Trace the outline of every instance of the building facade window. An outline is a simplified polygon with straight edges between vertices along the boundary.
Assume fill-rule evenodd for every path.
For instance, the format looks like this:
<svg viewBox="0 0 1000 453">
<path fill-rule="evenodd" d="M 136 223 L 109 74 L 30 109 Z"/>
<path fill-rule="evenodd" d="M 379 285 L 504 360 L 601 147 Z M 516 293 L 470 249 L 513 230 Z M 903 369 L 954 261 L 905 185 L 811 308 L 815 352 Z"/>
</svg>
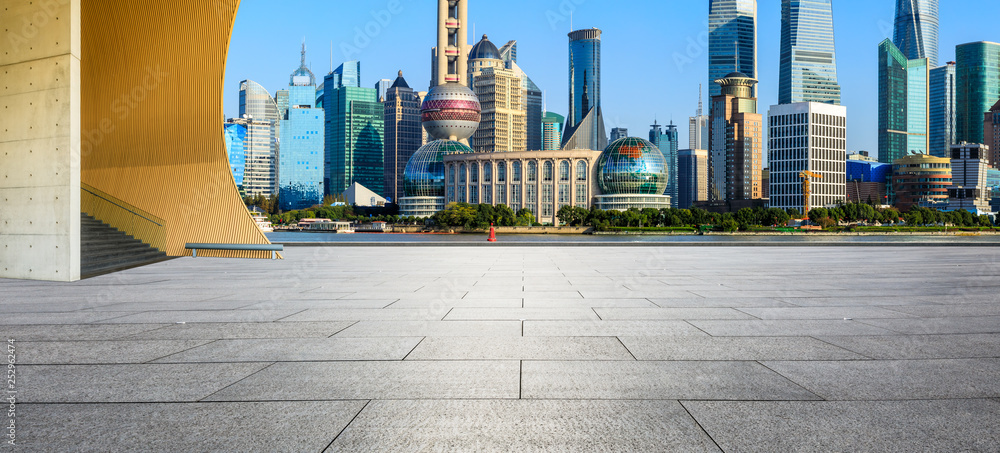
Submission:
<svg viewBox="0 0 1000 453">
<path fill-rule="evenodd" d="M 478 184 L 479 180 L 479 167 L 478 163 L 472 163 L 469 168 L 470 170 L 470 184 Z"/>
<path fill-rule="evenodd" d="M 501 162 L 497 164 L 497 182 L 502 184 L 506 182 L 506 163 Z"/>
<path fill-rule="evenodd" d="M 587 163 L 584 161 L 578 161 L 576 165 L 576 181 L 587 181 Z"/>
<path fill-rule="evenodd" d="M 459 168 L 459 184 L 466 184 L 467 180 L 467 174 L 465 164 L 461 164 Z"/>
<path fill-rule="evenodd" d="M 497 204 L 502 204 L 507 205 L 506 189 L 506 185 L 497 185 Z"/>
<path fill-rule="evenodd" d="M 488 184 L 484 184 L 482 187 L 483 203 L 492 205 L 493 201 L 492 186 Z"/>
<path fill-rule="evenodd" d="M 559 182 L 568 182 L 570 179 L 570 163 L 567 161 L 561 161 L 559 169 Z"/>
<path fill-rule="evenodd" d="M 559 192 L 558 199 L 560 207 L 570 204 L 571 197 L 570 188 L 570 184 L 559 184 Z"/>
<path fill-rule="evenodd" d="M 512 165 L 512 179 L 511 179 L 513 183 L 520 183 L 522 179 L 522 168 L 520 162 L 513 162 Z"/>
<path fill-rule="evenodd" d="M 529 161 L 527 165 L 527 182 L 532 183 L 537 181 L 537 163 L 533 161 Z"/>
<path fill-rule="evenodd" d="M 479 204 L 479 186 L 474 184 L 469 186 L 469 204 Z"/>
<path fill-rule="evenodd" d="M 491 184 L 493 181 L 492 163 L 487 162 L 483 164 L 483 182 L 486 183 Z"/>
<path fill-rule="evenodd" d="M 550 161 L 546 161 L 544 164 L 544 172 L 543 174 L 545 182 L 549 182 L 553 181 L 554 173 L 554 164 Z"/>
<path fill-rule="evenodd" d="M 582 184 L 578 184 L 576 187 L 576 205 L 579 207 L 584 207 L 588 204 L 587 199 L 587 189 L 586 185 Z"/>
</svg>

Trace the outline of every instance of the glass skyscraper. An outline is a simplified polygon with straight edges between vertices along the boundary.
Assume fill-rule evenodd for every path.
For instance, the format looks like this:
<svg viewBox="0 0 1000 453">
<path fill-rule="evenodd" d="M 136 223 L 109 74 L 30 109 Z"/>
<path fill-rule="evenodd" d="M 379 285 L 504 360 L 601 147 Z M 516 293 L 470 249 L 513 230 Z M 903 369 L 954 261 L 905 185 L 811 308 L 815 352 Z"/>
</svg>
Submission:
<svg viewBox="0 0 1000 453">
<path fill-rule="evenodd" d="M 895 160 L 910 154 L 928 154 L 928 121 L 929 107 L 928 92 L 929 72 L 926 58 L 908 60 L 894 44 L 887 39 L 879 45 L 879 79 L 878 83 L 879 103 L 879 161 L 890 164 Z"/>
<path fill-rule="evenodd" d="M 832 8 L 832 0 L 782 0 L 779 93 L 779 104 L 785 104 L 803 102 L 817 102 L 840 105 L 841 89 L 837 80 L 837 75 Z"/>
<path fill-rule="evenodd" d="M 543 139 L 542 150 L 559 150 L 561 142 L 563 125 L 565 119 L 563 116 L 553 112 L 546 112 L 542 120 Z"/>
<path fill-rule="evenodd" d="M 714 82 L 733 72 L 740 72 L 752 78 L 757 78 L 757 0 L 709 0 L 709 76 L 710 98 L 721 94 L 721 87 Z M 756 98 L 756 86 L 751 94 Z"/>
<path fill-rule="evenodd" d="M 947 65 L 930 70 L 929 101 L 929 153 L 936 157 L 948 157 L 951 146 L 956 143 L 956 72 L 956 65 L 950 61 Z"/>
<path fill-rule="evenodd" d="M 246 161 L 244 142 L 246 140 L 247 130 L 243 125 L 229 123 L 224 125 L 224 140 L 232 173 L 236 184 L 242 195 L 244 192 L 243 185 Z"/>
<path fill-rule="evenodd" d="M 664 195 L 671 196 L 671 206 L 675 208 L 678 207 L 679 200 L 678 185 L 678 161 L 679 139 L 677 127 L 672 123 L 665 126 L 665 130 L 661 129 L 661 126 L 654 121 L 649 134 L 649 141 L 655 145 L 662 153 L 666 161 L 668 176 L 668 182 Z"/>
<path fill-rule="evenodd" d="M 329 194 L 340 194 L 355 182 L 380 195 L 385 195 L 383 142 L 384 132 L 384 114 L 382 104 L 378 102 L 376 88 L 360 88 L 360 62 L 347 62 L 325 77 L 323 98 L 325 115 L 326 136 L 324 189 Z"/>
<path fill-rule="evenodd" d="M 939 22 L 938 15 L 938 0 L 897 0 L 893 42 L 907 59 L 912 60 L 927 58 L 930 67 L 936 67 L 938 63 Z"/>
<path fill-rule="evenodd" d="M 601 30 L 593 28 L 575 31 L 569 34 L 569 114 L 567 118 L 567 127 L 573 127 L 580 123 L 592 108 L 599 108 L 601 104 Z"/>
<path fill-rule="evenodd" d="M 290 75 L 290 84 L 284 96 L 287 111 L 280 123 L 282 141 L 279 158 L 279 204 L 282 210 L 295 210 L 307 208 L 322 203 L 324 192 L 323 188 L 325 117 L 323 109 L 314 107 L 316 90 L 315 77 L 305 63 L 305 45 L 303 44 L 301 66 Z"/>
<path fill-rule="evenodd" d="M 248 140 L 245 144 L 246 170 L 244 177 L 244 189 L 248 195 L 261 195 L 270 196 L 276 194 L 278 190 L 277 180 L 280 132 L 279 122 L 281 117 L 274 98 L 259 84 L 251 80 L 245 80 L 240 83 L 239 104 L 239 119 L 247 123 L 248 133 Z"/>
<path fill-rule="evenodd" d="M 956 90 L 958 111 L 956 121 L 957 127 L 956 142 L 984 143 L 983 117 L 1000 98 L 1000 44 L 989 42 L 975 42 L 956 46 Z"/>
<path fill-rule="evenodd" d="M 409 87 L 400 70 L 398 76 L 386 92 L 383 104 L 384 110 L 384 173 L 385 197 L 396 204 L 404 195 L 404 173 L 410 159 L 422 144 L 421 103 L 419 94 Z"/>
</svg>

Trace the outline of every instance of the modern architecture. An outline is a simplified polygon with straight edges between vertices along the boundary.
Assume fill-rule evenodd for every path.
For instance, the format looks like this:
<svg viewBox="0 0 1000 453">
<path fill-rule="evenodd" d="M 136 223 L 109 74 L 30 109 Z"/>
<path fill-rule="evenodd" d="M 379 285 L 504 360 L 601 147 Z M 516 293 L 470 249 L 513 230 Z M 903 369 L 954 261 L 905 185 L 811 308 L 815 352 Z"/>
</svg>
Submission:
<svg viewBox="0 0 1000 453">
<path fill-rule="evenodd" d="M 878 157 L 880 162 L 890 163 L 909 154 L 926 154 L 928 150 L 928 113 L 929 109 L 928 90 L 929 71 L 926 58 L 907 59 L 893 43 L 886 39 L 879 45 L 878 102 L 878 130 L 879 150 Z"/>
<path fill-rule="evenodd" d="M 753 89 L 758 81 L 742 73 L 734 72 L 716 81 L 721 86 L 721 94 L 712 97 L 709 166 L 709 202 L 720 204 L 733 211 L 755 205 L 754 200 L 761 200 L 763 196 L 762 177 L 763 163 L 763 117 L 757 111 L 757 100 L 753 95 Z"/>
<path fill-rule="evenodd" d="M 405 196 L 399 199 L 400 213 L 405 216 L 428 217 L 446 208 L 446 196 L 444 157 L 450 154 L 472 154 L 473 150 L 460 142 L 447 140 L 435 140 L 419 148 L 411 157 L 406 165 L 404 173 L 403 191 Z M 453 192 L 455 187 L 450 187 Z"/>
<path fill-rule="evenodd" d="M 687 149 L 678 151 L 678 194 L 677 209 L 688 209 L 696 203 L 708 202 L 708 151 L 701 149 Z"/>
<path fill-rule="evenodd" d="M 601 194 L 594 197 L 594 204 L 598 209 L 623 211 L 634 208 L 639 209 L 651 208 L 656 209 L 671 208 L 671 196 L 664 195 L 668 181 L 668 172 L 667 163 L 659 149 L 649 141 L 639 138 L 627 137 L 615 141 L 601 154 L 597 164 L 597 177 Z"/>
<path fill-rule="evenodd" d="M 397 202 L 404 194 L 404 173 L 410 158 L 422 144 L 422 132 L 420 110 L 421 102 L 419 94 L 410 88 L 400 70 L 397 77 L 385 94 L 383 105 L 384 119 L 384 184 L 386 197 L 392 202 Z"/>
<path fill-rule="evenodd" d="M 989 156 L 989 162 L 992 167 L 996 169 L 1000 169 L 1000 99 L 984 115 L 984 140 L 990 151 Z"/>
<path fill-rule="evenodd" d="M 989 147 L 982 144 L 963 143 L 951 146 L 951 168 L 952 184 L 947 188 L 948 198 L 948 211 L 965 210 L 975 214 L 986 214 L 990 213 L 991 192 L 988 186 L 987 178 Z"/>
<path fill-rule="evenodd" d="M 275 135 L 275 124 L 271 121 L 259 121 L 249 118 L 238 118 L 228 120 L 228 124 L 243 126 L 246 131 L 243 143 L 245 167 L 243 178 L 243 193 L 248 196 L 256 196 L 260 195 L 268 197 L 278 194 L 278 170 L 277 139 Z"/>
<path fill-rule="evenodd" d="M 807 203 L 811 207 L 821 207 L 833 205 L 845 201 L 847 116 L 845 107 L 825 103 L 802 102 L 771 106 L 768 114 L 769 136 L 768 157 L 770 206 L 782 209 L 794 208 L 805 214 Z M 809 177 L 810 196 L 806 204 L 803 177 Z"/>
<path fill-rule="evenodd" d="M 377 98 L 379 102 L 384 102 L 386 98 L 387 93 L 395 80 L 389 79 L 381 79 L 375 84 L 375 88 L 377 93 Z"/>
<path fill-rule="evenodd" d="M 781 40 L 780 49 L 779 104 L 787 104 L 803 102 L 818 102 L 839 105 L 841 98 L 841 90 L 838 84 L 832 8 L 832 0 L 781 0 Z"/>
<path fill-rule="evenodd" d="M 679 140 L 677 127 L 672 122 L 663 129 L 654 121 L 649 133 L 649 141 L 660 150 L 666 161 L 668 176 L 668 181 L 664 195 L 670 196 L 673 207 L 677 208 L 678 198 L 678 160 Z"/>
<path fill-rule="evenodd" d="M 923 154 L 913 154 L 896 159 L 893 163 L 892 178 L 888 196 L 891 203 L 902 212 L 907 212 L 912 206 L 941 207 L 948 201 L 948 188 L 952 185 L 951 163 L 950 159 Z"/>
<path fill-rule="evenodd" d="M 875 205 L 887 204 L 887 186 L 892 173 L 892 164 L 882 163 L 863 154 L 852 154 L 847 156 L 846 165 L 846 198 L 848 202 L 865 203 Z"/>
<path fill-rule="evenodd" d="M 942 66 L 929 70 L 929 154 L 939 157 L 946 157 L 949 153 L 951 145 L 955 143 L 956 133 L 956 62 L 949 62 Z"/>
<path fill-rule="evenodd" d="M 545 116 L 543 92 L 517 64 L 517 40 L 511 40 L 499 49 L 500 59 L 504 61 L 506 68 L 511 69 L 520 74 L 527 97 L 525 104 L 526 108 L 526 150 L 544 150 L 542 118 Z"/>
<path fill-rule="evenodd" d="M 607 138 L 601 104 L 601 30 L 594 28 L 574 31 L 569 34 L 569 111 L 563 137 L 563 149 L 604 149 L 607 144 Z"/>
<path fill-rule="evenodd" d="M 480 123 L 472 138 L 472 147 L 475 152 L 507 152 L 527 150 L 527 91 L 525 87 L 525 77 L 513 62 L 509 67 L 500 57 L 500 52 L 484 34 L 482 40 L 473 46 L 469 55 L 469 75 L 470 85 L 479 100 L 481 108 L 481 118 Z"/>
<path fill-rule="evenodd" d="M 621 138 L 628 138 L 628 129 L 626 128 L 614 127 L 616 128 L 612 128 L 610 135 L 610 141 L 612 142 L 616 141 Z"/>
<path fill-rule="evenodd" d="M 563 116 L 553 112 L 546 112 L 542 120 L 543 140 L 541 150 L 551 151 L 560 149 L 562 136 L 563 125 L 565 120 Z"/>
<path fill-rule="evenodd" d="M 750 79 L 758 77 L 757 64 L 757 0 L 709 0 L 709 11 L 708 74 L 710 99 L 722 93 L 716 81 L 733 72 L 745 73 Z M 750 97 L 756 97 L 756 87 L 752 87 Z"/>
<path fill-rule="evenodd" d="M 985 139 L 982 127 L 983 114 L 1000 99 L 1000 44 L 991 42 L 975 42 L 956 46 L 956 103 L 958 107 L 956 123 L 956 142 L 984 143 Z"/>
<path fill-rule="evenodd" d="M 383 149 L 384 123 L 383 105 L 376 100 L 377 93 L 374 88 L 364 88 L 354 84 L 360 72 L 360 64 L 348 61 L 326 77 L 324 83 L 324 102 L 326 134 L 325 160 L 326 176 L 324 182 L 326 193 L 335 195 L 341 193 L 356 182 L 380 194 L 384 193 L 384 153 Z"/>
<path fill-rule="evenodd" d="M 290 86 L 286 90 L 286 112 L 280 123 L 281 147 L 278 161 L 279 205 L 282 210 L 298 210 L 322 203 L 324 192 L 323 188 L 325 163 L 324 155 L 325 135 L 325 115 L 323 109 L 314 107 L 316 90 L 315 77 L 306 64 L 306 47 L 303 43 L 300 67 L 290 75 Z"/>
<path fill-rule="evenodd" d="M 698 108 L 695 116 L 689 118 L 689 149 L 696 150 L 706 150 L 709 148 L 710 134 L 710 116 L 704 114 L 703 110 L 702 95 L 702 88 L 699 84 L 699 93 Z"/>
<path fill-rule="evenodd" d="M 224 139 L 231 171 L 235 182 L 240 193 L 244 194 L 243 184 L 246 162 L 246 158 L 244 144 L 247 134 L 247 128 L 243 125 L 232 123 L 228 123 L 224 125 Z"/>
<path fill-rule="evenodd" d="M 906 59 L 913 60 L 926 58 L 930 67 L 936 67 L 938 63 L 939 21 L 938 13 L 939 5 L 939 0 L 896 0 L 896 6 L 893 42 L 902 52 Z"/>
</svg>

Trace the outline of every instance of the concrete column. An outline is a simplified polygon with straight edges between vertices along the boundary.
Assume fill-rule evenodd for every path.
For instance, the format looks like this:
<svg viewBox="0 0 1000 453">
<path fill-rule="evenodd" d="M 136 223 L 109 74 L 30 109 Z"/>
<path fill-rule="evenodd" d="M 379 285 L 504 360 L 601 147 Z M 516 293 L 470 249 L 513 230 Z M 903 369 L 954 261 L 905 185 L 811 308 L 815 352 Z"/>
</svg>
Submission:
<svg viewBox="0 0 1000 453">
<path fill-rule="evenodd" d="M 435 86 L 444 84 L 448 73 L 448 58 L 446 52 L 448 48 L 448 35 L 447 20 L 449 15 L 448 8 L 449 4 L 448 0 L 438 0 L 438 25 L 437 52 L 435 64 L 437 69 L 436 73 L 437 77 L 434 82 Z"/>
<path fill-rule="evenodd" d="M 469 0 L 458 0 L 458 15 L 459 25 L 458 38 L 459 44 L 458 48 L 460 54 L 457 60 L 457 73 L 459 76 L 459 82 L 463 85 L 468 85 L 467 75 L 468 73 L 468 55 L 469 51 L 468 38 L 468 4 Z"/>
<path fill-rule="evenodd" d="M 74 281 L 80 279 L 80 161 L 81 157 L 80 86 L 80 0 L 4 0 L 0 20 L 0 70 L 3 82 L 0 86 L 0 277 L 41 280 Z"/>
</svg>

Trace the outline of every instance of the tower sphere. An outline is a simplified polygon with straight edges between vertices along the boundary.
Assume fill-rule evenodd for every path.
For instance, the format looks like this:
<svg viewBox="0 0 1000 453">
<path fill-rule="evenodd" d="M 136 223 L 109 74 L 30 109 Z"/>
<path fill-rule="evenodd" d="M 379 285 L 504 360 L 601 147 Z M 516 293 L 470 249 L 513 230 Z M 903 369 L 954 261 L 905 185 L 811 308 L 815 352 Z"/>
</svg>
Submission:
<svg viewBox="0 0 1000 453">
<path fill-rule="evenodd" d="M 449 83 L 433 87 L 425 98 L 421 109 L 423 126 L 433 138 L 444 140 L 466 140 L 472 137 L 479 125 L 481 118 L 481 106 L 478 98 L 472 90 L 457 83 Z"/>
<path fill-rule="evenodd" d="M 603 193 L 609 195 L 663 195 L 668 182 L 668 172 L 665 158 L 660 150 L 650 142 L 640 138 L 628 137 L 619 139 L 610 144 L 600 156 L 597 163 L 598 181 Z"/>
</svg>

